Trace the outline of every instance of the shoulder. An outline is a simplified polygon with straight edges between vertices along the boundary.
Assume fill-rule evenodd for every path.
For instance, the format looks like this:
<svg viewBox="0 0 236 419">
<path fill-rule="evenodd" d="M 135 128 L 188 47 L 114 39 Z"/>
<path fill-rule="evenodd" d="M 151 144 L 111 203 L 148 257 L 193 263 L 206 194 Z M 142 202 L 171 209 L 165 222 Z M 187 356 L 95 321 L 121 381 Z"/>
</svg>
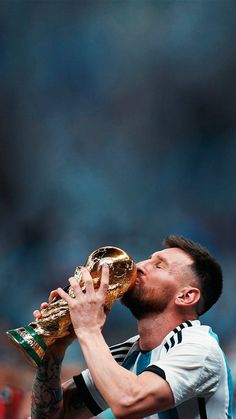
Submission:
<svg viewBox="0 0 236 419">
<path fill-rule="evenodd" d="M 173 349 L 188 347 L 194 345 L 194 347 L 197 352 L 199 350 L 207 354 L 210 350 L 216 352 L 220 354 L 222 353 L 217 335 L 214 333 L 210 327 L 206 325 L 201 325 L 200 321 L 194 320 L 196 321 L 191 321 L 185 322 L 181 325 L 174 329 L 166 338 L 163 342 L 163 348 L 166 353 L 172 352 Z"/>
<path fill-rule="evenodd" d="M 222 350 L 220 346 L 218 336 L 212 331 L 211 327 L 207 325 L 203 325 L 199 324 L 184 330 L 183 335 L 183 344 L 187 344 L 190 343 L 201 347 L 206 350 L 206 352 L 214 351 L 222 354 Z"/>
<path fill-rule="evenodd" d="M 154 368 L 159 367 L 155 372 L 165 378 L 169 384 L 173 392 L 175 400 L 177 404 L 194 396 L 195 393 L 201 395 L 202 393 L 209 395 L 215 392 L 218 388 L 224 367 L 224 354 L 220 347 L 216 336 L 209 326 L 203 326 L 198 322 L 193 322 L 189 327 L 185 327 L 180 330 L 177 328 L 168 335 L 163 343 L 160 358 L 153 362 Z M 162 375 L 160 374 L 161 369 Z"/>
</svg>

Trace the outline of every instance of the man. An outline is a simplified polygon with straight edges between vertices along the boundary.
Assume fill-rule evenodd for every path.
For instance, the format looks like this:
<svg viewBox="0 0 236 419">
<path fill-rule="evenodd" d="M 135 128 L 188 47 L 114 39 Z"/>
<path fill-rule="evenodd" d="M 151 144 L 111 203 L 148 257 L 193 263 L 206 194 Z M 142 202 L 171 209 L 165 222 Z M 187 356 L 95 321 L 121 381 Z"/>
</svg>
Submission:
<svg viewBox="0 0 236 419">
<path fill-rule="evenodd" d="M 84 294 L 75 278 L 68 279 L 76 294 L 73 299 L 60 288 L 50 294 L 50 299 L 58 294 L 68 303 L 75 336 L 81 346 L 88 369 L 63 385 L 63 392 L 60 383 L 60 369 L 66 348 L 73 337 L 59 339 L 48 351 L 42 365 L 38 370 L 33 388 L 32 419 L 54 418 L 77 418 L 84 419 L 96 416 L 103 419 L 112 418 L 207 419 L 217 419 L 232 418 L 232 379 L 223 353 L 210 327 L 201 325 L 197 318 L 209 309 L 218 299 L 222 291 L 222 274 L 220 266 L 207 250 L 192 241 L 179 236 L 169 236 L 165 241 L 165 248 L 152 254 L 147 260 L 137 263 L 137 279 L 133 288 L 125 294 L 122 301 L 131 311 L 138 321 L 138 335 L 121 344 L 108 348 L 101 331 L 105 321 L 104 302 L 108 286 L 109 268 L 104 265 L 100 288 L 95 291 L 89 271 L 84 267 L 82 273 L 87 288 Z M 40 317 L 40 311 L 35 311 L 35 318 Z M 45 302 L 41 308 L 46 306 Z"/>
</svg>

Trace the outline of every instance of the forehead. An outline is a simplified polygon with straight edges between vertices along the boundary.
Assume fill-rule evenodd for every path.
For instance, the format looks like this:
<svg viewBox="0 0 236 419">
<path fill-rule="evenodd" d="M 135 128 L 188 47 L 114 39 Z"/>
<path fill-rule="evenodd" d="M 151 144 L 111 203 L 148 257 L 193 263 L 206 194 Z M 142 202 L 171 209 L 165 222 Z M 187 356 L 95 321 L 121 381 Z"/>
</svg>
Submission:
<svg viewBox="0 0 236 419">
<path fill-rule="evenodd" d="M 165 260 L 168 264 L 172 265 L 173 264 L 187 265 L 192 264 L 193 261 L 190 255 L 189 255 L 181 249 L 177 248 L 168 248 L 153 253 L 151 257 L 151 258 L 156 259 L 161 259 Z"/>
</svg>

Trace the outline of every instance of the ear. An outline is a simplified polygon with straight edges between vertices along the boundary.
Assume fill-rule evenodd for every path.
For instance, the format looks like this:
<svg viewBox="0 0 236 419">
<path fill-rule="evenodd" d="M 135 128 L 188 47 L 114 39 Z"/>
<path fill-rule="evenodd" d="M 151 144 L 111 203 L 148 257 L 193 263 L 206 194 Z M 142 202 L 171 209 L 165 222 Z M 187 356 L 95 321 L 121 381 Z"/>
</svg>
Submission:
<svg viewBox="0 0 236 419">
<path fill-rule="evenodd" d="M 194 287 L 185 287 L 178 293 L 175 300 L 175 304 L 178 306 L 190 307 L 196 305 L 199 301 L 201 297 L 201 293 L 199 289 Z"/>
</svg>

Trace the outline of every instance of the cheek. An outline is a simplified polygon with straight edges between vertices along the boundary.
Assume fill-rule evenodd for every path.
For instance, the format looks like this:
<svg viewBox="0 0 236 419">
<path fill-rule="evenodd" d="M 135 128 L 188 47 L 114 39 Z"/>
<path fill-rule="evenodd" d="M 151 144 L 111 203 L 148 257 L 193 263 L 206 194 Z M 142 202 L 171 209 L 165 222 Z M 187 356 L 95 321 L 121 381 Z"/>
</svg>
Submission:
<svg viewBox="0 0 236 419">
<path fill-rule="evenodd" d="M 164 270 L 160 269 L 156 269 L 149 277 L 148 282 L 150 286 L 152 286 L 157 287 L 155 286 L 164 287 L 168 287 L 170 286 L 172 281 L 168 272 Z"/>
<path fill-rule="evenodd" d="M 143 293 L 149 297 L 150 297 L 155 294 L 155 297 L 167 299 L 165 298 L 173 298 L 177 291 L 176 283 L 171 280 L 169 276 L 166 272 L 162 272 L 158 275 L 157 279 L 157 275 L 153 275 L 148 282 L 143 285 L 142 289 Z"/>
</svg>

